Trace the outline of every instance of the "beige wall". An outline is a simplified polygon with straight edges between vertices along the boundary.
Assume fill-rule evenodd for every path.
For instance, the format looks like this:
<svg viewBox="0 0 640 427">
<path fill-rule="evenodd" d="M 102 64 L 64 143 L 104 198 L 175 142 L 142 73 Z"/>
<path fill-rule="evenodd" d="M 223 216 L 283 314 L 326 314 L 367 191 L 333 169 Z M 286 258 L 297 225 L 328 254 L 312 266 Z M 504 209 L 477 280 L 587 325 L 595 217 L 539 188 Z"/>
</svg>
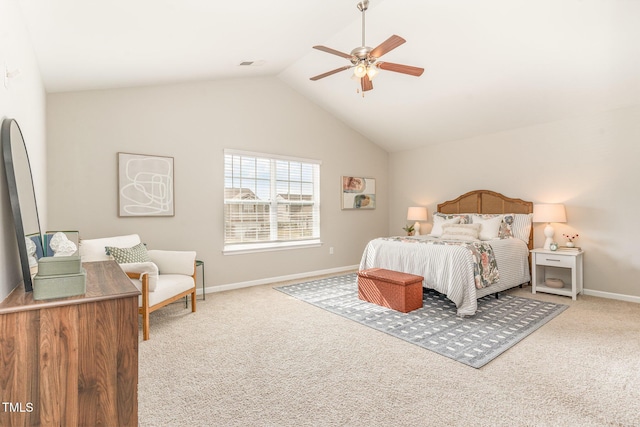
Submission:
<svg viewBox="0 0 640 427">
<path fill-rule="evenodd" d="M 636 225 L 640 204 L 640 167 L 640 106 L 635 106 L 547 124 L 519 129 L 390 155 L 389 193 L 391 206 L 389 228 L 392 234 L 399 234 L 406 223 L 406 207 L 417 205 L 428 206 L 430 217 L 438 203 L 476 189 L 487 189 L 538 203 L 565 203 L 569 222 L 556 225 L 556 240 L 562 242 L 562 233 L 579 233 L 578 245 L 585 249 L 585 287 L 593 295 L 627 298 L 640 302 L 640 252 L 637 245 L 640 240 L 640 229 Z M 543 224 L 535 224 L 535 247 L 541 247 L 544 241 Z"/>
<path fill-rule="evenodd" d="M 276 78 L 257 78 L 194 83 L 131 89 L 50 94 L 47 99 L 47 123 L 49 175 L 49 229 L 79 230 L 84 239 L 137 232 L 151 249 L 194 249 L 205 263 L 208 287 L 338 268 L 357 264 L 367 240 L 387 233 L 388 216 L 387 179 L 388 154 L 289 88 Z M 323 247 L 239 255 L 222 255 L 223 239 L 223 148 L 229 148 L 317 159 L 321 160 L 321 234 Z M 117 213 L 117 155 L 118 151 L 175 157 L 175 218 L 118 218 Z M 340 175 L 357 175 L 377 178 L 378 209 L 370 211 L 342 211 L 340 205 Z M 334 247 L 334 255 L 329 254 L 329 247 Z"/>
<path fill-rule="evenodd" d="M 2 0 L 0 4 L 0 122 L 6 118 L 16 119 L 22 131 L 33 171 L 35 189 L 42 223 L 47 213 L 46 180 L 45 113 L 45 93 L 36 61 L 17 1 L 11 0 Z M 4 162 L 0 161 L 0 302 L 22 281 L 15 230 L 7 188 Z M 17 75 L 9 81 L 6 87 L 4 81 L 5 67 L 13 72 L 19 71 Z"/>
</svg>

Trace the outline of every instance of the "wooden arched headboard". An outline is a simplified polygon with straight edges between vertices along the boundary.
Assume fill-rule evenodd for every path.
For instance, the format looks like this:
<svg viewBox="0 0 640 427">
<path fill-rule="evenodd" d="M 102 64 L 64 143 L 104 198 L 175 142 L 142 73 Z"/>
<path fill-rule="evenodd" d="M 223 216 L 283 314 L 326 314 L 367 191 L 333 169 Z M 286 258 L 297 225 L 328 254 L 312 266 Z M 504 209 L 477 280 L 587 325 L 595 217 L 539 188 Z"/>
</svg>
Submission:
<svg viewBox="0 0 640 427">
<path fill-rule="evenodd" d="M 487 214 L 504 214 L 508 213 L 523 214 L 533 213 L 533 202 L 525 201 L 521 199 L 507 197 L 499 193 L 487 190 L 475 190 L 462 195 L 453 200 L 444 202 L 437 205 L 438 212 L 448 214 L 472 213 Z M 528 248 L 533 250 L 533 226 L 529 235 Z"/>
</svg>

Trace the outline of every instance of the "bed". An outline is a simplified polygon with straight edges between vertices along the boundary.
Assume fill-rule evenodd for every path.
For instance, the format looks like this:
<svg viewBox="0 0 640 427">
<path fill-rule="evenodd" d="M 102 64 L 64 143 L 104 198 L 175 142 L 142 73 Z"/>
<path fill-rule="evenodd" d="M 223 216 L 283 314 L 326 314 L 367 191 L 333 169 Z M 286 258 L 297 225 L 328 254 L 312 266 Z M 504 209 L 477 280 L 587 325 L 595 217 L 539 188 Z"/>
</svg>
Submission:
<svg viewBox="0 0 640 427">
<path fill-rule="evenodd" d="M 456 304 L 457 314 L 462 316 L 475 314 L 477 307 L 477 299 L 492 294 L 530 282 L 529 250 L 533 247 L 531 216 L 533 209 L 533 203 L 487 190 L 474 190 L 455 199 L 438 204 L 431 235 L 410 237 L 404 236 L 374 239 L 368 243 L 363 254 L 359 269 L 381 268 L 424 276 L 423 287 L 433 289 L 445 295 Z"/>
</svg>

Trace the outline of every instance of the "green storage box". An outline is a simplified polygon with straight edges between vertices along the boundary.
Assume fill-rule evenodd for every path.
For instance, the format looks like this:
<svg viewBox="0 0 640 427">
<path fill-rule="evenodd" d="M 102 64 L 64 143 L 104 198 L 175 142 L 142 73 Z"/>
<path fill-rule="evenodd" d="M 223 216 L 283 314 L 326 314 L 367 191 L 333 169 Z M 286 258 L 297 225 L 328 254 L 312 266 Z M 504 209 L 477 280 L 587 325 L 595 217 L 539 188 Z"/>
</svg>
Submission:
<svg viewBox="0 0 640 427">
<path fill-rule="evenodd" d="M 85 294 L 86 290 L 86 271 L 82 268 L 80 273 L 73 274 L 46 276 L 36 275 L 33 280 L 33 298 L 37 300 L 59 298 Z"/>
<path fill-rule="evenodd" d="M 49 276 L 64 275 L 79 274 L 82 272 L 80 256 L 62 256 L 58 257 L 41 257 L 38 261 L 38 276 Z"/>
</svg>

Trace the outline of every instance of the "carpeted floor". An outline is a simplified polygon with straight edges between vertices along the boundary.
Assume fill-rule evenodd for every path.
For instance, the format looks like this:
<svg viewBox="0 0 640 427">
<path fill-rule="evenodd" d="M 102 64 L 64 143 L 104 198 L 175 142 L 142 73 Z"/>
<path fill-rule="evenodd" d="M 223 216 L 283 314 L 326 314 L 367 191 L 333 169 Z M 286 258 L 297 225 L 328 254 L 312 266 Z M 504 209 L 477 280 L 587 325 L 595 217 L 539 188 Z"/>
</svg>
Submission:
<svg viewBox="0 0 640 427">
<path fill-rule="evenodd" d="M 417 346 L 336 315 L 272 289 L 282 283 L 208 294 L 205 301 L 199 300 L 196 314 L 186 309 L 181 302 L 151 313 L 151 339 L 139 344 L 139 426 L 222 426 L 226 427 L 385 426 L 640 426 L 640 304 L 583 296 L 574 301 L 569 298 L 545 294 L 531 295 L 530 287 L 507 292 L 512 295 L 569 305 L 569 309 L 481 369 L 475 369 Z"/>
<path fill-rule="evenodd" d="M 488 295 L 478 300 L 478 308 L 475 316 L 457 317 L 455 304 L 438 292 L 426 290 L 423 295 L 423 307 L 408 313 L 400 312 L 363 301 L 358 298 L 357 274 L 351 274 L 325 278 L 274 288 L 301 300 L 364 325 L 412 343 L 475 368 L 480 368 L 522 340 L 566 309 L 566 305 L 546 302 L 505 294 L 499 299 Z"/>
</svg>

